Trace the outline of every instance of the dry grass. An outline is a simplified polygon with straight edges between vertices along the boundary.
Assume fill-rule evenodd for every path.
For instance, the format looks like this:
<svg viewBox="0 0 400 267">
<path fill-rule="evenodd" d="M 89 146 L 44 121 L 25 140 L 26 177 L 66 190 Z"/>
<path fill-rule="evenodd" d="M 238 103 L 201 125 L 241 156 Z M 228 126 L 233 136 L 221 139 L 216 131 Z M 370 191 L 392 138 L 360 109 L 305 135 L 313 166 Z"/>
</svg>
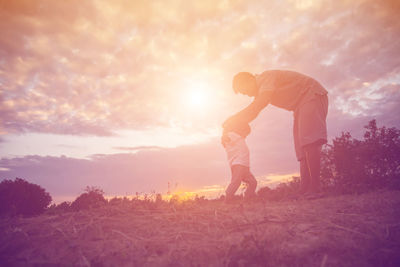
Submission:
<svg viewBox="0 0 400 267">
<path fill-rule="evenodd" d="M 313 200 L 270 202 L 261 202 L 249 204 L 226 205 L 219 201 L 189 202 L 171 204 L 163 203 L 152 208 L 128 203 L 121 203 L 83 212 L 72 212 L 56 215 L 44 215 L 32 218 L 0 219 L 0 265 L 21 266 L 29 265 L 108 266 L 400 266 L 400 191 L 382 191 L 359 195 L 346 195 Z"/>
</svg>

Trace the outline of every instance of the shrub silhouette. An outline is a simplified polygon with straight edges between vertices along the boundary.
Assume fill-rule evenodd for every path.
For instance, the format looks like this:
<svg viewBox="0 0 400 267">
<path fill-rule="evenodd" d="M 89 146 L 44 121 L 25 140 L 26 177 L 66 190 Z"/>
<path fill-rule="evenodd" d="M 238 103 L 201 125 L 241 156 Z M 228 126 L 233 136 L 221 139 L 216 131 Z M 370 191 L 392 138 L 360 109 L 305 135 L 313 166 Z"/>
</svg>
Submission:
<svg viewBox="0 0 400 267">
<path fill-rule="evenodd" d="M 99 207 L 104 205 L 108 202 L 107 201 L 104 197 L 104 191 L 100 189 L 95 187 L 91 187 L 87 186 L 84 193 L 77 197 L 77 199 L 71 204 L 71 208 L 76 211 Z"/>
<path fill-rule="evenodd" d="M 368 190 L 372 188 L 389 187 L 400 187 L 400 130 L 395 128 L 377 127 L 376 120 L 372 120 L 364 127 L 366 130 L 362 140 L 354 139 L 349 132 L 342 132 L 341 136 L 334 139 L 332 145 L 326 145 L 323 154 L 321 164 L 321 171 L 322 183 L 326 190 L 331 188 L 341 192 L 355 192 Z"/>
<path fill-rule="evenodd" d="M 21 215 L 28 216 L 37 215 L 43 213 L 52 201 L 51 195 L 38 185 L 30 183 L 21 178 L 17 178 L 14 181 L 10 180 L 3 180 L 0 184 L 0 215 Z"/>
<path fill-rule="evenodd" d="M 67 201 L 65 201 L 55 206 L 55 211 L 58 212 L 67 212 L 71 211 L 71 202 Z"/>
<path fill-rule="evenodd" d="M 72 211 L 71 206 L 71 202 L 67 201 L 64 201 L 64 202 L 57 204 L 53 204 L 48 207 L 46 211 L 46 214 L 53 215 L 57 214 L 61 214 L 63 213 Z"/>
<path fill-rule="evenodd" d="M 372 120 L 364 127 L 366 130 L 361 140 L 352 137 L 349 132 L 342 132 L 340 136 L 333 139 L 332 144 L 325 145 L 322 152 L 321 165 L 321 183 L 324 191 L 330 191 L 334 193 L 346 193 L 361 192 L 385 187 L 388 188 L 400 188 L 400 130 L 395 128 L 377 127 L 376 120 Z M 262 188 L 258 191 L 258 195 L 263 199 L 274 200 L 282 199 L 295 192 L 299 189 L 300 179 L 296 178 L 291 181 L 292 182 L 281 184 L 274 189 Z"/>
<path fill-rule="evenodd" d="M 271 201 L 281 200 L 290 196 L 296 193 L 300 188 L 300 177 L 294 176 L 293 176 L 291 180 L 285 183 L 280 183 L 276 188 L 272 189 L 267 186 L 260 188 L 257 192 L 257 196 L 265 200 L 273 200 Z"/>
</svg>

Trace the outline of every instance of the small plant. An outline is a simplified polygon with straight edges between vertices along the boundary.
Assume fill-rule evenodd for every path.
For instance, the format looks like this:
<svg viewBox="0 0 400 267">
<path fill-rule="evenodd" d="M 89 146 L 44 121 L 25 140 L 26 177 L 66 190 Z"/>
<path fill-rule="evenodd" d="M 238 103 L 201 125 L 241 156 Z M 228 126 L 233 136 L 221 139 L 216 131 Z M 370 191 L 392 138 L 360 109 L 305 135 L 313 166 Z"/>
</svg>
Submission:
<svg viewBox="0 0 400 267">
<path fill-rule="evenodd" d="M 158 193 L 157 195 L 156 193 L 155 203 L 158 204 L 162 203 L 163 202 L 162 197 L 162 195 Z"/>
<path fill-rule="evenodd" d="M 102 189 L 95 187 L 91 186 L 87 186 L 84 193 L 77 197 L 77 199 L 71 204 L 71 208 L 76 211 L 94 208 L 100 207 L 106 204 L 108 202 L 107 201 L 104 197 L 104 192 Z"/>
<path fill-rule="evenodd" d="M 267 186 L 260 188 L 257 192 L 257 196 L 265 200 L 269 200 L 270 199 L 272 194 L 273 194 L 273 190 Z"/>
<path fill-rule="evenodd" d="M 71 202 L 67 201 L 65 201 L 59 204 L 53 204 L 48 207 L 46 211 L 46 214 L 53 215 L 57 214 L 61 214 L 63 213 L 72 211 L 71 206 Z"/>
<path fill-rule="evenodd" d="M 59 204 L 55 207 L 57 211 L 66 212 L 70 211 L 71 209 L 71 202 L 67 201 L 65 201 Z"/>
<path fill-rule="evenodd" d="M 275 188 L 274 189 L 270 189 L 270 188 L 266 186 L 258 190 L 257 195 L 259 197 L 262 199 L 267 200 L 271 200 L 275 201 L 285 199 L 291 196 L 293 196 L 299 191 L 300 187 L 300 177 L 294 176 L 293 176 L 291 180 L 287 182 L 281 183 Z"/>
<path fill-rule="evenodd" d="M 0 215 L 23 215 L 28 216 L 37 215 L 43 213 L 52 201 L 51 195 L 38 185 L 28 182 L 20 178 L 16 178 L 14 181 L 10 180 L 3 180 L 0 184 Z"/>
</svg>

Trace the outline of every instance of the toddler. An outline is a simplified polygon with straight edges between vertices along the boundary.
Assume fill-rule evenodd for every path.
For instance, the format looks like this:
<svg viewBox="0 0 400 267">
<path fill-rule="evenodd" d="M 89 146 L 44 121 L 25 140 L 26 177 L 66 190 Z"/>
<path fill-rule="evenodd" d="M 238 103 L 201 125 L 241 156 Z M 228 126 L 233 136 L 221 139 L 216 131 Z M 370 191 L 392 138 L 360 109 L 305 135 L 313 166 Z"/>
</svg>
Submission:
<svg viewBox="0 0 400 267">
<path fill-rule="evenodd" d="M 227 157 L 231 170 L 231 182 L 226 190 L 226 201 L 228 202 L 232 200 L 236 191 L 240 186 L 242 181 L 248 185 L 244 195 L 245 199 L 250 199 L 254 197 L 257 184 L 256 180 L 250 171 L 249 150 L 245 141 L 245 139 L 250 133 L 250 126 L 246 123 L 234 123 L 224 128 L 222 139 L 222 143 L 226 151 Z"/>
</svg>

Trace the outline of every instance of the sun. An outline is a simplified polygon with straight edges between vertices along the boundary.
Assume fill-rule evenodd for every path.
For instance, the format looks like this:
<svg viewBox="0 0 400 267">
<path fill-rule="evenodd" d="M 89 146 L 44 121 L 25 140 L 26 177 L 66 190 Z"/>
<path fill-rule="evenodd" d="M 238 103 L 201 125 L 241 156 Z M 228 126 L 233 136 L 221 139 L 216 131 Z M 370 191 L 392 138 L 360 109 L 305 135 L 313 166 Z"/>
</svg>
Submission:
<svg viewBox="0 0 400 267">
<path fill-rule="evenodd" d="M 203 111 L 209 108 L 210 99 L 210 95 L 209 90 L 204 84 L 199 83 L 186 88 L 183 99 L 183 101 L 187 109 L 191 111 Z"/>
<path fill-rule="evenodd" d="M 207 102 L 207 100 L 206 93 L 203 91 L 198 89 L 194 89 L 190 91 L 189 90 L 187 97 L 187 101 L 189 105 L 195 107 L 193 108 L 197 108 L 206 106 Z"/>
</svg>

